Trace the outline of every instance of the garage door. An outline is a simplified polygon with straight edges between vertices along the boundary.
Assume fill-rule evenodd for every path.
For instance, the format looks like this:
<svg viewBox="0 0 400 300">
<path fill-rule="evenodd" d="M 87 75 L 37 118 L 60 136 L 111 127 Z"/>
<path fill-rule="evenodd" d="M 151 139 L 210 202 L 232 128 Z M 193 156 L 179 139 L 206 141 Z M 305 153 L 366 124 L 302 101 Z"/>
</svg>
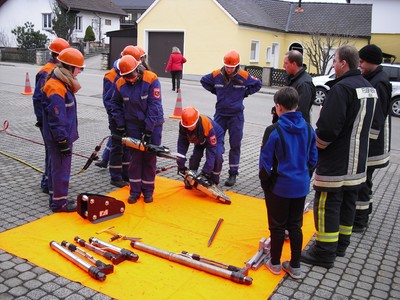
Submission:
<svg viewBox="0 0 400 300">
<path fill-rule="evenodd" d="M 149 32 L 148 56 L 148 60 L 150 68 L 160 77 L 166 77 L 171 78 L 170 73 L 165 73 L 165 68 L 167 64 L 173 46 L 179 47 L 183 55 L 184 33 L 182 32 Z"/>
</svg>

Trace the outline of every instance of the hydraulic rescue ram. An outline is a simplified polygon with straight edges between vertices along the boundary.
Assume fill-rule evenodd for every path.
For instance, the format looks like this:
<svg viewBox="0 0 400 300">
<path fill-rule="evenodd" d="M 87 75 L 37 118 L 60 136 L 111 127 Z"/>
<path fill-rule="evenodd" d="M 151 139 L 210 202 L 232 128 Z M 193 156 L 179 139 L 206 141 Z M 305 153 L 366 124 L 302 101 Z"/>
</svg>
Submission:
<svg viewBox="0 0 400 300">
<path fill-rule="evenodd" d="M 97 280 L 103 281 L 106 279 L 106 275 L 102 272 L 101 272 L 99 268 L 92 265 L 79 257 L 56 242 L 55 241 L 51 241 L 50 243 L 50 247 L 64 257 L 85 271 L 93 278 Z"/>
<path fill-rule="evenodd" d="M 117 257 L 121 257 L 123 260 L 127 260 L 135 262 L 139 259 L 139 256 L 133 252 L 127 249 L 117 247 L 117 246 L 108 243 L 93 237 L 89 238 L 89 241 L 93 246 L 101 248 L 101 249 L 109 251 L 115 254 L 117 254 Z"/>
<path fill-rule="evenodd" d="M 98 267 L 99 270 L 105 274 L 108 274 L 113 273 L 114 269 L 114 265 L 112 264 L 106 264 L 103 262 L 95 258 L 87 252 L 73 244 L 69 243 L 64 240 L 61 243 L 61 245 L 70 251 L 78 254 L 89 261 L 90 262 L 94 265 Z"/>
<path fill-rule="evenodd" d="M 123 137 L 116 135 L 112 135 L 112 138 L 116 140 L 120 140 L 123 145 L 127 147 L 135 149 L 140 151 L 153 153 L 154 154 L 160 157 L 176 160 L 180 158 L 184 158 L 186 157 L 178 153 L 171 152 L 169 148 L 164 146 L 159 146 L 147 143 L 145 143 L 141 140 L 130 137 Z"/>
<path fill-rule="evenodd" d="M 240 269 L 239 271 L 231 271 L 224 267 L 217 266 L 214 262 L 211 264 L 201 260 L 197 260 L 192 258 L 186 254 L 178 253 L 178 254 L 170 252 L 157 248 L 147 245 L 137 241 L 131 241 L 131 246 L 134 248 L 159 257 L 196 269 L 230 280 L 236 283 L 247 285 L 252 285 L 252 278 L 246 276 L 244 272 Z"/>
</svg>

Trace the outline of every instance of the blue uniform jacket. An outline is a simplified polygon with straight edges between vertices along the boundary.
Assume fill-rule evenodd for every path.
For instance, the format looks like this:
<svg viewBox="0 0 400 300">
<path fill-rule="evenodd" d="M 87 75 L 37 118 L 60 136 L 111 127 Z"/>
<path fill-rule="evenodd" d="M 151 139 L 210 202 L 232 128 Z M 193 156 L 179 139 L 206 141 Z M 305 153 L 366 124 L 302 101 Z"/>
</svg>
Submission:
<svg viewBox="0 0 400 300">
<path fill-rule="evenodd" d="M 103 103 L 107 113 L 111 113 L 111 100 L 114 90 L 115 86 L 115 82 L 121 77 L 117 65 L 118 60 L 117 59 L 114 63 L 113 68 L 112 68 L 104 75 L 103 82 Z"/>
<path fill-rule="evenodd" d="M 268 184 L 271 191 L 278 196 L 288 198 L 299 198 L 307 195 L 310 189 L 310 174 L 316 165 L 318 157 L 315 132 L 310 125 L 306 123 L 301 112 L 288 112 L 280 116 L 278 122 L 268 127 L 265 131 L 259 160 L 260 174 L 260 179 Z"/>
<path fill-rule="evenodd" d="M 43 92 L 42 105 L 44 114 L 43 115 L 43 133 L 45 141 L 54 144 L 59 141 L 67 139 L 71 144 L 79 138 L 77 128 L 77 112 L 76 99 L 74 95 L 65 84 L 56 77 L 54 72 L 43 88 Z"/>
<path fill-rule="evenodd" d="M 195 145 L 203 145 L 206 150 L 206 160 L 202 170 L 204 173 L 209 174 L 213 171 L 217 153 L 217 147 L 223 147 L 224 139 L 224 133 L 222 128 L 214 121 L 210 118 L 201 114 L 200 116 L 195 130 L 191 131 L 181 125 L 179 127 L 179 134 L 177 147 L 178 153 L 186 155 L 191 142 Z M 185 164 L 185 159 L 179 159 L 177 163 L 179 168 L 184 168 Z M 199 159 L 201 160 L 201 156 Z"/>
<path fill-rule="evenodd" d="M 120 78 L 116 81 L 114 93 L 111 100 L 111 112 L 118 128 L 124 128 L 129 129 L 130 126 L 142 128 L 149 133 L 153 132 L 154 127 L 163 123 L 164 119 L 161 95 L 161 86 L 156 74 L 150 71 L 145 70 L 142 77 L 134 84 L 128 84 L 123 77 Z"/>
<path fill-rule="evenodd" d="M 220 70 L 216 70 L 211 73 L 203 76 L 200 81 L 204 88 L 217 96 L 216 109 L 216 113 L 225 116 L 230 116 L 243 111 L 244 110 L 244 106 L 243 102 L 244 98 L 259 91 L 263 85 L 260 80 L 251 76 L 246 70 L 239 70 L 230 81 L 226 83 L 223 75 Z"/>
<path fill-rule="evenodd" d="M 35 80 L 35 88 L 34 93 L 32 97 L 35 115 L 38 122 L 42 122 L 42 115 L 43 115 L 41 102 L 42 100 L 42 89 L 46 83 L 46 79 L 49 73 L 56 67 L 56 63 L 54 59 L 50 59 L 38 72 L 36 75 Z"/>
</svg>

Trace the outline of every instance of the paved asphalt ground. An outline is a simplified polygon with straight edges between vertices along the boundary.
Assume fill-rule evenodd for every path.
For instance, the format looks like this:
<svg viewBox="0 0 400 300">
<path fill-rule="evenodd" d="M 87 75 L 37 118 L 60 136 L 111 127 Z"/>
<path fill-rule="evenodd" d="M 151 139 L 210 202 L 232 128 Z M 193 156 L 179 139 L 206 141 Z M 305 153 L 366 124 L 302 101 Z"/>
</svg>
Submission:
<svg viewBox="0 0 400 300">
<path fill-rule="evenodd" d="M 400 160 L 397 148 L 388 167 L 375 173 L 374 177 L 375 191 L 374 197 L 375 205 L 368 230 L 364 234 L 354 233 L 345 257 L 336 259 L 335 267 L 329 270 L 319 267 L 301 266 L 305 274 L 304 279 L 296 281 L 285 276 L 272 294 L 271 299 L 400 299 L 400 265 L 399 261 L 400 245 L 400 219 L 399 215 L 400 199 L 395 196 L 399 190 Z M 66 279 L 2 250 L 0 244 L 0 300 L 13 299 L 110 299 L 109 297 L 75 282 Z M 0 154 L 0 233 L 51 214 L 48 208 L 48 196 L 42 193 L 39 186 L 41 174 L 28 166 L 6 156 Z M 34 120 L 31 97 L 20 94 L 24 88 L 24 77 L 20 78 L 21 85 L 10 84 L 14 69 L 25 67 L 37 71 L 40 67 L 13 63 L 0 62 L 0 123 L 7 119 L 10 123 L 9 132 L 37 141 L 41 141 L 40 132 L 33 126 Z M 80 139 L 74 144 L 74 151 L 88 156 L 102 138 L 108 134 L 105 111 L 101 105 L 92 105 L 94 97 L 101 103 L 101 90 L 95 95 L 89 96 L 77 95 Z M 246 195 L 262 198 L 263 194 L 257 176 L 259 148 L 263 131 L 259 128 L 246 123 L 242 151 L 241 167 L 238 182 L 231 190 Z M 0 132 L 0 150 L 27 162 L 36 167 L 43 168 L 43 146 Z M 93 165 L 84 173 L 71 178 L 70 189 L 71 198 L 89 189 L 99 194 L 105 194 L 115 189 L 109 182 L 108 172 Z M 166 117 L 163 134 L 163 144 L 175 149 L 177 134 L 177 121 Z M 101 75 L 105 72 L 99 69 L 99 59 L 87 59 L 86 63 L 90 72 Z M 86 159 L 74 155 L 72 169 L 74 173 L 82 167 Z M 164 91 L 171 92 L 169 79 L 161 78 Z M 179 179 L 173 170 L 160 174 L 170 178 Z M 170 166 L 170 161 L 159 159 L 159 167 Z M 263 88 L 261 92 L 271 94 L 276 90 Z M 33 84 L 35 72 L 30 71 L 30 79 Z M 165 114 L 171 114 L 174 108 L 167 108 Z M 308 200 L 312 199 L 314 192 L 310 192 Z M 183 81 L 183 86 L 194 83 Z M 226 164 L 222 174 L 227 174 Z"/>
</svg>

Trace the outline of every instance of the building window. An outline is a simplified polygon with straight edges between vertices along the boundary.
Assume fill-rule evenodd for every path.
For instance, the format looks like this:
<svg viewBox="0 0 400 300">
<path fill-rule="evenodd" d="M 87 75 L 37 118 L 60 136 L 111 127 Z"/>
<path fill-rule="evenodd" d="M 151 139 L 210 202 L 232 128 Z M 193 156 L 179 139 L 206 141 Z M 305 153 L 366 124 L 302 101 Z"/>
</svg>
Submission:
<svg viewBox="0 0 400 300">
<path fill-rule="evenodd" d="M 267 47 L 266 52 L 266 62 L 269 63 L 272 61 L 272 49 L 271 47 Z"/>
<path fill-rule="evenodd" d="M 258 62 L 259 60 L 259 52 L 260 42 L 258 41 L 251 41 L 251 47 L 250 62 Z"/>
<path fill-rule="evenodd" d="M 111 26 L 111 20 L 109 19 L 105 19 L 105 25 L 107 25 Z"/>
<path fill-rule="evenodd" d="M 80 16 L 76 16 L 75 21 L 75 30 L 78 31 L 82 31 L 82 17 Z"/>
<path fill-rule="evenodd" d="M 51 29 L 52 27 L 52 21 L 51 14 L 42 14 L 42 20 L 43 20 L 42 24 L 42 28 L 45 29 Z"/>
</svg>

